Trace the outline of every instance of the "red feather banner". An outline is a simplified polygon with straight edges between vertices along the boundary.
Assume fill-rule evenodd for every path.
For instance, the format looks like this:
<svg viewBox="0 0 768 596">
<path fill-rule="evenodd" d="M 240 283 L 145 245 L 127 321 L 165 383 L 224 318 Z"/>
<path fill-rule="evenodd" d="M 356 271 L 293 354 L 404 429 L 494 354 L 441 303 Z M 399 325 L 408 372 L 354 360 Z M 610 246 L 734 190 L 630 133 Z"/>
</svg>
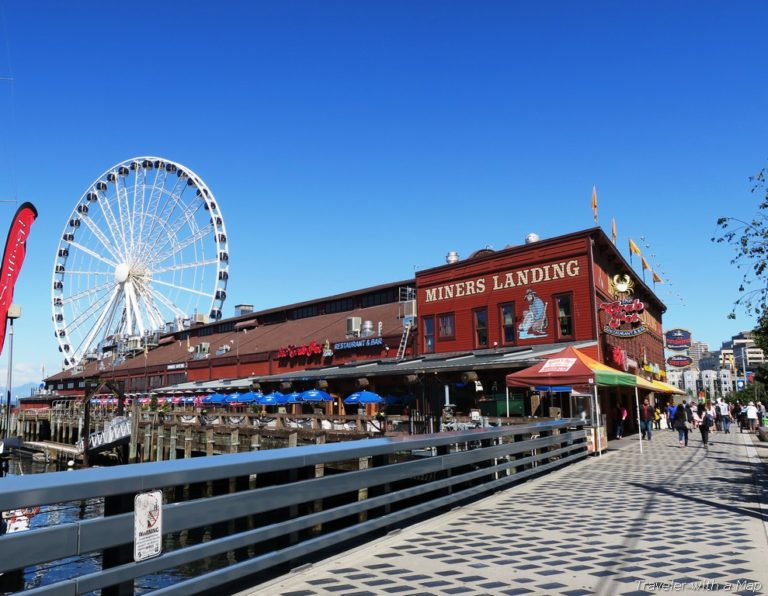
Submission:
<svg viewBox="0 0 768 596">
<path fill-rule="evenodd" d="M 2 353 L 6 332 L 8 310 L 12 303 L 15 284 L 20 272 L 26 253 L 26 243 L 31 227 L 38 214 L 36 208 L 30 202 L 25 202 L 18 209 L 12 221 L 6 242 L 0 272 L 0 353 Z"/>
</svg>

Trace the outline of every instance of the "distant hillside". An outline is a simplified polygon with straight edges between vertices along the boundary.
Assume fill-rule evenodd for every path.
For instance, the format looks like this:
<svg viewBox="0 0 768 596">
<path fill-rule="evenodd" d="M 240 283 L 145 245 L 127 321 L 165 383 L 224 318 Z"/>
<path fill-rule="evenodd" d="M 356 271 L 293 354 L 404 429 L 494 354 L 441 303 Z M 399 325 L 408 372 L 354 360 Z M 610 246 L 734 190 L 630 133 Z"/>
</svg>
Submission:
<svg viewBox="0 0 768 596">
<path fill-rule="evenodd" d="M 16 398 L 19 397 L 21 398 L 30 396 L 38 389 L 39 383 L 32 382 L 17 386 L 16 385 L 11 393 L 11 399 L 12 403 L 16 403 Z M 4 404 L 7 396 L 4 384 L 0 389 L 0 396 L 2 396 L 2 403 Z"/>
</svg>

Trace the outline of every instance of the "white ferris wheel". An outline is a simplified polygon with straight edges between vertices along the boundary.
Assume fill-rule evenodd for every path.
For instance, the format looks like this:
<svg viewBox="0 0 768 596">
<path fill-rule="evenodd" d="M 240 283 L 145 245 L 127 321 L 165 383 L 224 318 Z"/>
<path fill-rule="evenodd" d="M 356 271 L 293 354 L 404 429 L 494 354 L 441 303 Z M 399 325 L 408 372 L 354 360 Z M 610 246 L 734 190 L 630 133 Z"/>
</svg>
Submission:
<svg viewBox="0 0 768 596">
<path fill-rule="evenodd" d="M 69 216 L 57 249 L 52 278 L 52 306 L 54 330 L 66 366 L 126 352 L 146 344 L 146 339 L 155 332 L 169 330 L 169 322 L 179 328 L 193 319 L 220 320 L 227 287 L 229 257 L 226 232 L 222 214 L 212 192 L 194 172 L 182 165 L 160 157 L 138 157 L 120 163 L 107 170 L 88 187 Z"/>
</svg>

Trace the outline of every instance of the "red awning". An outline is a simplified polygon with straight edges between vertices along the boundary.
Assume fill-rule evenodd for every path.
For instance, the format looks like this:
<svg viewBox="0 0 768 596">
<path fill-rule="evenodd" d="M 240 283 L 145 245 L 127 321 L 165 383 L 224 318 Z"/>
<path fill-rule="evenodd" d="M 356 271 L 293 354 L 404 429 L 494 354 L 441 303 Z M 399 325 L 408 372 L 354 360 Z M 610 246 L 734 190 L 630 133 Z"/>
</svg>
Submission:
<svg viewBox="0 0 768 596">
<path fill-rule="evenodd" d="M 545 361 L 506 376 L 506 386 L 517 387 L 580 385 L 587 385 L 594 382 L 600 385 L 607 385 L 636 386 L 635 376 L 614 369 L 593 359 L 573 347 L 568 347 L 562 351 L 546 357 Z"/>
</svg>

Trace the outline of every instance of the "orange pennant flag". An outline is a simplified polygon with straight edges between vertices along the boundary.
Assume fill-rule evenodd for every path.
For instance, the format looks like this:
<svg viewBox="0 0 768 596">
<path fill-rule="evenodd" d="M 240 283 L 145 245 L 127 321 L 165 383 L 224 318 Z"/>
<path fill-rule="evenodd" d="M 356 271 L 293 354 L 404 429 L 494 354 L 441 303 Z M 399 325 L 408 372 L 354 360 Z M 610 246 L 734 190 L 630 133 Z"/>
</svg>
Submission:
<svg viewBox="0 0 768 596">
<path fill-rule="evenodd" d="M 597 224 L 598 220 L 597 201 L 596 186 L 593 185 L 592 196 L 592 207 L 594 219 L 595 224 Z"/>
<path fill-rule="evenodd" d="M 648 269 L 650 270 L 651 269 L 649 265 L 645 259 L 641 255 L 642 267 L 643 270 Z"/>
<path fill-rule="evenodd" d="M 655 273 L 657 272 L 652 272 L 652 278 L 654 283 L 663 283 L 663 280 Z"/>
<path fill-rule="evenodd" d="M 632 239 L 629 239 L 629 250 L 631 255 L 633 253 L 641 256 L 641 252 L 637 245 L 634 243 Z"/>
</svg>

